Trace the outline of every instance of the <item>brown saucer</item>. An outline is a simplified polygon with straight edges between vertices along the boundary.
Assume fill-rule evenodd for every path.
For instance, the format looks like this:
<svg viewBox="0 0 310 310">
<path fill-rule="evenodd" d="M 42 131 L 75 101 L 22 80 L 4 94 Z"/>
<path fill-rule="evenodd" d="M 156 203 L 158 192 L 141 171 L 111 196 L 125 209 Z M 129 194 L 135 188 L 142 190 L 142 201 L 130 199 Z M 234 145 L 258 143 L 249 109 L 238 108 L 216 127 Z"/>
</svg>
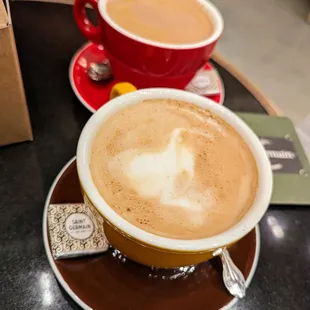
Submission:
<svg viewBox="0 0 310 310">
<path fill-rule="evenodd" d="M 48 259 L 57 279 L 69 295 L 84 309 L 99 309 L 108 310 L 143 309 L 147 310 L 156 309 L 197 309 L 210 310 L 223 308 L 228 309 L 237 301 L 226 291 L 222 279 L 222 267 L 218 258 L 189 269 L 185 273 L 183 269 L 165 270 L 154 270 L 150 268 L 125 259 L 112 249 L 103 254 L 88 257 L 55 261 L 52 256 L 48 239 L 47 224 L 47 206 L 51 203 L 77 203 L 83 201 L 77 175 L 75 158 L 73 158 L 62 170 L 56 178 L 47 197 L 43 218 L 43 234 L 45 247 Z M 248 286 L 255 272 L 258 260 L 260 240 L 258 226 L 229 250 L 233 260 L 245 276 L 247 285 Z M 179 275 L 178 279 L 171 279 Z"/>
</svg>

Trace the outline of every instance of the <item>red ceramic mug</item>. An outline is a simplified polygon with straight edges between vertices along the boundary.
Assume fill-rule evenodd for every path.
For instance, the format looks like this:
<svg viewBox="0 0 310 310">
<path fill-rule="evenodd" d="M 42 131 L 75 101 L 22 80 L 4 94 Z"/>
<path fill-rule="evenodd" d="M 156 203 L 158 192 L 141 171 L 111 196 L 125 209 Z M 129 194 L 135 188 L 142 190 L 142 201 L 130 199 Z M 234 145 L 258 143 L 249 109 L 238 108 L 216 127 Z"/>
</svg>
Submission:
<svg viewBox="0 0 310 310">
<path fill-rule="evenodd" d="M 116 24 L 109 16 L 106 9 L 106 5 L 109 0 L 76 0 L 74 6 L 74 14 L 77 25 L 85 37 L 94 43 L 103 45 L 108 56 L 113 74 L 118 82 L 126 81 L 131 83 L 138 88 L 159 87 L 166 87 L 183 89 L 194 76 L 197 71 L 207 62 L 223 30 L 223 20 L 221 15 L 215 6 L 208 1 L 204 0 L 198 0 L 207 12 L 212 21 L 214 28 L 213 34 L 208 38 L 202 41 L 191 44 L 167 44 L 155 41 L 148 40 L 125 30 Z M 98 26 L 93 25 L 86 16 L 85 9 L 85 4 L 90 4 L 96 12 L 99 20 Z"/>
</svg>

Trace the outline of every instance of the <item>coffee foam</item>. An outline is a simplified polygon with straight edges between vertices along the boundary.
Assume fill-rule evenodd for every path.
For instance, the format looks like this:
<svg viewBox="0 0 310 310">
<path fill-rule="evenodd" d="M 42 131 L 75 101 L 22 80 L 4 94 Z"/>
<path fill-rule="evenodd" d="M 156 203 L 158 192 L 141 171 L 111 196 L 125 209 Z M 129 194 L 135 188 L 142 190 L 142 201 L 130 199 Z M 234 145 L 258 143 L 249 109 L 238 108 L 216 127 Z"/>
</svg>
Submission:
<svg viewBox="0 0 310 310">
<path fill-rule="evenodd" d="M 210 18 L 203 5 L 196 0 L 109 0 L 107 3 L 107 12 L 113 21 L 122 28 L 145 39 L 163 43 L 174 44 L 186 44 L 197 43 L 206 39 L 211 36 L 214 31 L 214 26 Z"/>
<path fill-rule="evenodd" d="M 249 149 L 237 132 L 222 120 L 209 112 L 187 103 L 171 100 L 148 100 L 121 110 L 104 123 L 94 141 L 90 163 L 93 179 L 100 193 L 112 208 L 128 221 L 145 230 L 163 236 L 182 239 L 192 239 L 210 236 L 225 230 L 237 222 L 250 206 L 254 198 L 257 185 L 257 173 L 255 161 Z"/>
</svg>

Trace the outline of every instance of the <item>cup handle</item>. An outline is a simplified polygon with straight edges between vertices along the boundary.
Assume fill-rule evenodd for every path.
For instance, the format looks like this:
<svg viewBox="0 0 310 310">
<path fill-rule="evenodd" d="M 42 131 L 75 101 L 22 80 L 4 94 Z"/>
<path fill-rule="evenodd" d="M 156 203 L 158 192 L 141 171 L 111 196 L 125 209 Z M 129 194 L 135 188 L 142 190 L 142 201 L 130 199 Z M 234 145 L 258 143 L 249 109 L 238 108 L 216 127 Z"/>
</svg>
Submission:
<svg viewBox="0 0 310 310">
<path fill-rule="evenodd" d="M 74 17 L 78 27 L 84 36 L 89 40 L 96 44 L 102 43 L 100 41 L 100 25 L 96 26 L 92 24 L 90 20 L 88 18 L 85 12 L 85 8 L 86 4 L 90 4 L 96 13 L 97 15 L 98 20 L 100 21 L 100 14 L 98 8 L 98 0 L 75 0 L 74 6 L 73 9 Z"/>
<path fill-rule="evenodd" d="M 110 99 L 113 99 L 117 97 L 127 93 L 136 91 L 137 90 L 135 86 L 130 83 L 126 82 L 121 82 L 123 83 L 119 83 L 115 84 L 111 90 L 110 95 Z"/>
</svg>

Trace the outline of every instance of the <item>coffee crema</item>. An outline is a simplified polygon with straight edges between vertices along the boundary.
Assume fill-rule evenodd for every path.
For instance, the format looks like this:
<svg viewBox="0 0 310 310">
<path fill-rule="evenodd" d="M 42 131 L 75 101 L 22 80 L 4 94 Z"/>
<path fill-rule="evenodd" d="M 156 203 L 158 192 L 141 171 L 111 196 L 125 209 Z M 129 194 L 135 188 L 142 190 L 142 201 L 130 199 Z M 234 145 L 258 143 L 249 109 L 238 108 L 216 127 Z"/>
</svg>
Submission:
<svg viewBox="0 0 310 310">
<path fill-rule="evenodd" d="M 258 174 L 255 160 L 249 148 L 243 139 L 232 127 L 219 117 L 208 111 L 186 102 L 164 99 L 144 101 L 124 108 L 106 120 L 99 130 L 92 145 L 90 167 L 93 180 L 98 190 L 106 202 L 124 219 L 146 231 L 165 237 L 180 239 L 197 239 L 213 236 L 228 229 L 237 223 L 252 205 L 258 185 Z"/>
<path fill-rule="evenodd" d="M 143 38 L 162 43 L 173 44 L 188 44 L 197 43 L 210 37 L 214 30 L 212 22 L 208 14 L 202 4 L 197 0 L 108 0 L 106 7 L 108 14 L 114 22 L 124 29 L 134 34 Z"/>
</svg>

